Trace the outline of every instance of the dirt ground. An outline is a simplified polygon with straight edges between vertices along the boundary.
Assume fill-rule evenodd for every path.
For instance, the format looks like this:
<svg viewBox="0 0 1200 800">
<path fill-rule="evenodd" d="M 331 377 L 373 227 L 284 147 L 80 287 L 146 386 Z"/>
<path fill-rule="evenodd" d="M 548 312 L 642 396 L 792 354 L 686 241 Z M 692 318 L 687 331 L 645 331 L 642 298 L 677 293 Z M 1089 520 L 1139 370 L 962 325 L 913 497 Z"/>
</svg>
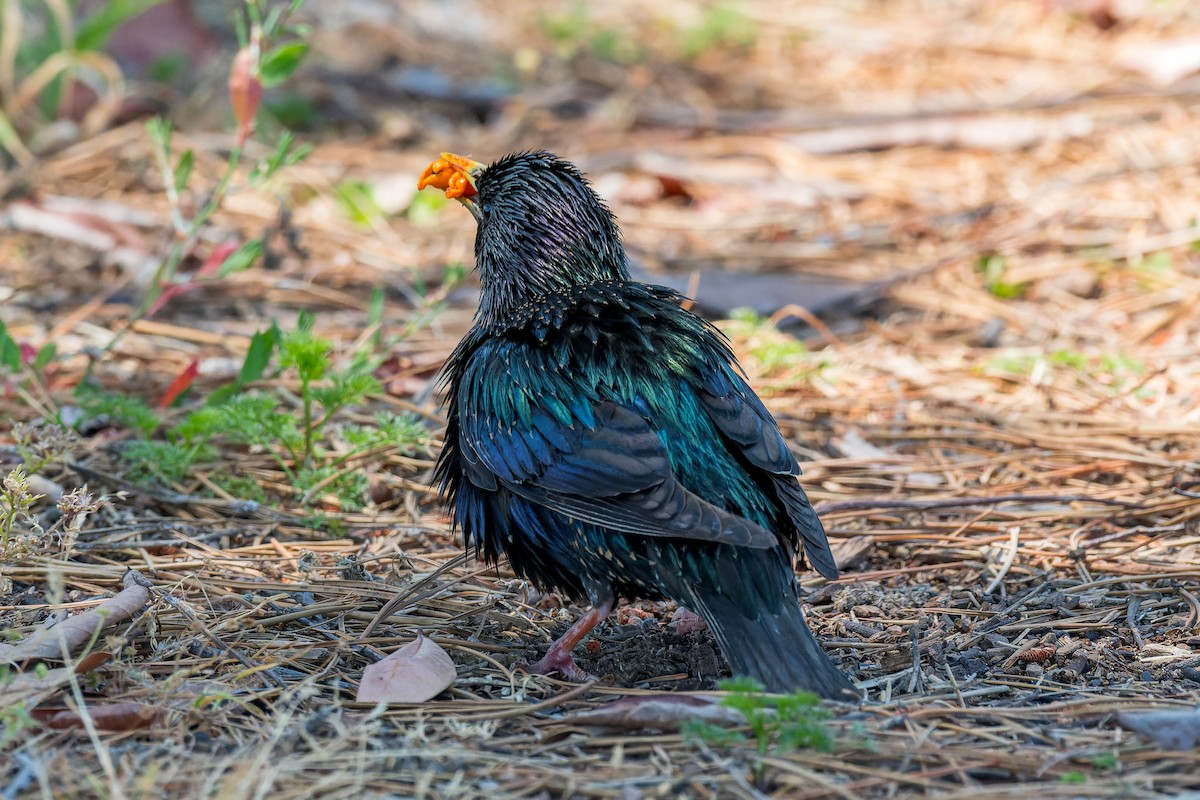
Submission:
<svg viewBox="0 0 1200 800">
<path fill-rule="evenodd" d="M 171 153 L 194 152 L 195 166 L 175 205 L 142 118 L 79 126 L 58 145 L 0 175 L 0 317 L 23 365 L 0 373 L 0 478 L 47 451 L 33 494 L 89 489 L 93 504 L 63 511 L 43 497 L 6 533 L 0 565 L 0 786 L 4 797 L 423 797 L 1150 798 L 1200 793 L 1200 316 L 1200 12 L 1182 2 L 701 2 L 673 0 L 652 13 L 635 4 L 480 3 L 311 3 L 312 49 L 296 74 L 274 89 L 229 191 L 164 284 L 158 268 L 181 240 L 172 213 L 194 214 L 219 183 L 235 138 L 225 87 L 232 51 L 227 22 L 188 18 L 196 70 L 168 93 L 130 77 L 125 111 L 163 107 L 177 120 Z M 680 703 L 709 708 L 727 668 L 708 631 L 676 632 L 674 606 L 629 599 L 585 644 L 579 663 L 599 679 L 585 685 L 519 671 L 584 611 L 464 554 L 430 481 L 444 423 L 435 375 L 474 313 L 470 214 L 415 192 L 416 175 L 443 149 L 486 160 L 522 148 L 550 148 L 580 163 L 617 214 L 639 275 L 685 288 L 723 329 L 796 451 L 844 572 L 836 582 L 801 573 L 810 624 L 863 694 L 861 704 L 830 704 L 831 751 L 740 742 L 681 732 Z M 330 342 L 333 370 L 370 351 L 377 387 L 322 421 L 325 478 L 308 484 L 280 447 L 219 436 L 178 475 L 134 455 L 149 442 L 180 443 L 182 422 L 241 370 L 260 330 L 295 330 L 301 310 Z M 451 687 L 426 702 L 376 706 L 354 700 L 365 669 L 420 634 L 446 649 L 457 673 Z M 278 359 L 237 390 L 271 396 L 288 419 L 301 417 L 305 387 Z M 285 117 L 312 152 L 266 181 L 251 182 L 247 166 L 270 155 Z M 404 416 L 405 440 L 354 449 L 381 412 Z M 105 604 L 106 624 L 63 652 L 62 627 Z M 264 252 L 247 270 L 216 270 L 237 246 L 261 238 Z M 88 397 L 141 397 L 155 420 L 140 430 L 126 407 Z"/>
</svg>

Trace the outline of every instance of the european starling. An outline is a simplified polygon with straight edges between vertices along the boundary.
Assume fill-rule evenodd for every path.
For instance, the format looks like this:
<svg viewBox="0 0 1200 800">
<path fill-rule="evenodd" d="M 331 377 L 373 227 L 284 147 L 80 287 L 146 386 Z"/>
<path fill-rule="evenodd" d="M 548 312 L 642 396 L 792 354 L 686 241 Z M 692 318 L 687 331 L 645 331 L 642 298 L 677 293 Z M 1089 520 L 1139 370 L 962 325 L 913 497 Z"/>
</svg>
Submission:
<svg viewBox="0 0 1200 800">
<path fill-rule="evenodd" d="M 576 166 L 548 152 L 523 152 L 501 158 L 489 166 L 447 153 L 424 170 L 418 187 L 436 187 L 464 203 L 478 222 L 474 251 L 483 291 L 472 329 L 455 349 L 445 369 L 449 425 L 435 475 L 467 542 L 489 563 L 507 555 L 515 572 L 541 589 L 592 603 L 592 609 L 568 630 L 531 669 L 585 680 L 570 651 L 607 615 L 619 596 L 675 600 L 705 618 L 735 674 L 753 676 L 774 693 L 806 689 L 830 698 L 856 696 L 853 686 L 835 667 L 804 622 L 792 566 L 800 551 L 821 575 L 838 575 L 825 532 L 796 477 L 801 471 L 770 414 L 749 386 L 722 333 L 681 306 L 685 299 L 670 289 L 633 282 L 616 220 Z"/>
</svg>

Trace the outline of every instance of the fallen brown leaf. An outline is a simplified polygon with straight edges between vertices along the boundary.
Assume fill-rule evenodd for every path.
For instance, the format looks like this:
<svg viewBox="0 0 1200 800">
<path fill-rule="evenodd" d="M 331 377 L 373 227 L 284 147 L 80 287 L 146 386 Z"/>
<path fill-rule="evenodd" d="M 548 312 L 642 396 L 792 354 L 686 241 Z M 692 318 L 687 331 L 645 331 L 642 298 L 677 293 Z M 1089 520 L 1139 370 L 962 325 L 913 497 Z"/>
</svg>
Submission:
<svg viewBox="0 0 1200 800">
<path fill-rule="evenodd" d="M 621 699 L 606 704 L 598 708 L 571 715 L 570 721 L 579 724 L 630 731 L 643 729 L 670 730 L 678 729 L 683 723 L 692 720 L 721 725 L 743 725 L 746 719 L 736 710 L 719 705 L 715 699 L 681 694 L 659 694 Z"/>
<path fill-rule="evenodd" d="M 89 706 L 86 712 L 98 730 L 118 732 L 143 729 L 151 726 L 161 713 L 161 709 L 144 704 L 124 702 Z M 84 729 L 85 725 L 82 716 L 74 710 L 58 708 L 37 708 L 30 712 L 32 717 L 45 727 L 58 730 Z"/>
<path fill-rule="evenodd" d="M 112 657 L 111 653 L 103 651 L 93 651 L 79 660 L 75 666 L 75 670 L 76 674 L 85 674 L 108 662 Z"/>
<path fill-rule="evenodd" d="M 70 681 L 76 669 L 69 667 L 63 667 L 46 671 L 39 675 L 33 672 L 19 673 L 10 681 L 0 686 L 0 709 L 19 704 L 30 706 L 35 705 L 51 696 Z"/>
<path fill-rule="evenodd" d="M 433 698 L 451 685 L 457 676 L 455 665 L 443 648 L 419 633 L 417 639 L 401 647 L 379 662 L 366 667 L 355 699 L 360 702 L 421 703 Z"/>
<path fill-rule="evenodd" d="M 121 592 L 97 606 L 67 619 L 50 628 L 39 630 L 25 640 L 14 645 L 0 644 L 0 662 L 17 663 L 31 660 L 52 659 L 61 659 L 92 641 L 104 628 L 131 618 L 138 614 L 150 599 L 149 590 L 138 581 L 145 581 L 136 570 L 130 570 L 123 578 L 123 588 Z"/>
</svg>

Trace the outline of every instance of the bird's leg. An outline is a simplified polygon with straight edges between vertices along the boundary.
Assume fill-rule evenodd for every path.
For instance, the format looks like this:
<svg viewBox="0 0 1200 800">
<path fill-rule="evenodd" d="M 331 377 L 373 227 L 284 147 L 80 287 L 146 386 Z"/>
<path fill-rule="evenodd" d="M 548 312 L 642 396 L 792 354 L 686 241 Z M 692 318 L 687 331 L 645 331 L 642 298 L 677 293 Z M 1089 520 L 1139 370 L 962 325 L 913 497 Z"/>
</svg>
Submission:
<svg viewBox="0 0 1200 800">
<path fill-rule="evenodd" d="M 522 667 L 532 674 L 546 674 L 557 672 L 570 680 L 585 682 L 594 678 L 576 664 L 572 654 L 573 650 L 592 629 L 609 615 L 616 599 L 609 595 L 599 601 L 558 639 L 554 642 L 547 653 L 540 660 Z"/>
</svg>

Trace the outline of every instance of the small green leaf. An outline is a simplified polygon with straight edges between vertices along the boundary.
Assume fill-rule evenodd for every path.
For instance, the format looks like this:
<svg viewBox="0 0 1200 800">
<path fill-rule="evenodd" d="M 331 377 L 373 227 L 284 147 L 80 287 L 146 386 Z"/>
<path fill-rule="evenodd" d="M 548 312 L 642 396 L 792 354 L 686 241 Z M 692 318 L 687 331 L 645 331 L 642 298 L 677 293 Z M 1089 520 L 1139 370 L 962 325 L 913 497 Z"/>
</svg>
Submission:
<svg viewBox="0 0 1200 800">
<path fill-rule="evenodd" d="M 8 333 L 3 321 L 0 321 L 0 368 L 6 368 L 13 372 L 17 372 L 20 368 L 21 364 L 21 353 L 19 345 L 11 337 Z"/>
<path fill-rule="evenodd" d="M 176 81 L 191 68 L 187 56 L 182 53 L 174 53 L 159 57 L 150 63 L 146 69 L 146 78 L 156 82 L 170 84 Z"/>
<path fill-rule="evenodd" d="M 276 89 L 265 101 L 265 108 L 282 127 L 295 130 L 316 130 L 321 124 L 321 112 L 318 106 L 312 99 L 284 87 Z"/>
<path fill-rule="evenodd" d="M 459 262 L 453 262 L 445 265 L 443 269 L 443 276 L 442 280 L 444 288 L 457 286 L 466 280 L 469 275 L 469 271 L 466 266 Z"/>
<path fill-rule="evenodd" d="M 375 287 L 372 292 L 368 321 L 368 325 L 379 326 L 382 322 L 385 295 L 381 287 Z"/>
<path fill-rule="evenodd" d="M 191 468 L 198 453 L 195 449 L 168 442 L 144 440 L 128 442 L 120 453 L 121 459 L 129 465 L 128 478 L 135 483 L 152 483 L 173 484 L 182 480 Z"/>
<path fill-rule="evenodd" d="M 348 374 L 339 372 L 331 376 L 330 385 L 312 388 L 311 392 L 313 399 L 320 403 L 328 413 L 348 405 L 359 403 L 366 395 L 379 392 L 381 388 L 378 379 L 372 375 L 363 373 L 352 373 Z"/>
<path fill-rule="evenodd" d="M 53 343 L 46 343 L 37 353 L 33 365 L 33 369 L 38 372 L 44 370 L 54 358 L 57 353 L 57 346 Z"/>
<path fill-rule="evenodd" d="M 261 79 L 264 87 L 271 87 L 281 83 L 293 74 L 298 67 L 308 49 L 308 44 L 304 42 L 293 42 L 279 46 L 267 52 L 262 58 L 260 65 Z"/>
<path fill-rule="evenodd" d="M 423 226 L 431 226 L 439 220 L 441 210 L 447 206 L 448 202 L 441 192 L 419 192 L 412 200 L 406 212 L 407 218 L 415 224 Z"/>
<path fill-rule="evenodd" d="M 174 182 L 176 191 L 183 191 L 186 187 L 194 168 L 194 154 L 193 150 L 189 148 L 182 152 L 174 170 Z"/>
<path fill-rule="evenodd" d="M 745 48 L 754 44 L 758 36 L 758 28 L 756 22 L 741 12 L 734 4 L 719 2 L 709 8 L 698 26 L 682 32 L 681 50 L 686 58 L 693 59 L 714 48 Z"/>
<path fill-rule="evenodd" d="M 762 683 L 751 677 L 745 676 L 735 676 L 718 682 L 719 688 L 725 692 L 761 693 L 765 692 L 765 688 Z"/>
<path fill-rule="evenodd" d="M 75 395 L 80 405 L 92 419 L 103 417 L 107 417 L 133 431 L 148 436 L 156 430 L 160 423 L 157 413 L 139 398 L 98 391 L 82 383 L 75 391 Z"/>
<path fill-rule="evenodd" d="M 273 323 L 271 327 L 254 334 L 238 375 L 234 381 L 213 391 L 206 400 L 206 406 L 216 406 L 227 402 L 247 385 L 262 378 L 281 337 L 280 329 Z"/>
<path fill-rule="evenodd" d="M 367 227 L 384 221 L 385 216 L 375 200 L 373 187 L 369 183 L 355 180 L 345 180 L 334 187 L 333 195 L 347 217 L 357 224 Z M 434 193 L 420 193 L 419 197 Z"/>
<path fill-rule="evenodd" d="M 172 133 L 172 127 L 171 122 L 162 117 L 154 117 L 146 121 L 146 131 L 148 136 L 157 149 L 163 152 L 169 153 Z"/>
<path fill-rule="evenodd" d="M 265 503 L 268 498 L 262 486 L 252 477 L 227 473 L 218 472 L 209 476 L 213 483 L 229 494 L 241 500 Z"/>
<path fill-rule="evenodd" d="M 285 367 L 295 368 L 303 382 L 310 382 L 322 379 L 328 368 L 328 359 L 332 349 L 332 342 L 313 333 L 311 315 L 302 314 L 296 329 L 284 335 L 281 342 L 280 353 L 281 364 Z"/>
<path fill-rule="evenodd" d="M 284 131 L 281 135 L 275 149 L 272 154 L 255 165 L 250 174 L 250 183 L 256 186 L 271 178 L 279 169 L 293 165 L 304 159 L 312 150 L 311 146 L 307 144 L 295 145 L 295 136 L 289 131 Z"/>
<path fill-rule="evenodd" d="M 253 239 L 244 243 L 227 258 L 218 270 L 218 277 L 222 278 L 249 268 L 261 257 L 263 250 L 263 243 L 261 239 Z"/>
<path fill-rule="evenodd" d="M 1166 275 L 1172 271 L 1174 264 L 1174 260 L 1171 253 L 1164 251 L 1158 251 L 1147 255 L 1140 259 L 1130 262 L 1135 270 L 1154 275 Z"/>
<path fill-rule="evenodd" d="M 255 333 L 253 337 L 237 379 L 240 384 L 247 384 L 259 380 L 263 375 L 271 357 L 275 350 L 279 340 L 280 332 L 277 326 Z"/>
<path fill-rule="evenodd" d="M 1007 263 L 1004 257 L 996 252 L 981 256 L 977 261 L 975 270 L 983 275 L 986 290 L 994 296 L 1000 299 L 1019 299 L 1024 296 L 1029 287 L 1027 282 L 1016 283 L 1006 280 Z"/>
</svg>

